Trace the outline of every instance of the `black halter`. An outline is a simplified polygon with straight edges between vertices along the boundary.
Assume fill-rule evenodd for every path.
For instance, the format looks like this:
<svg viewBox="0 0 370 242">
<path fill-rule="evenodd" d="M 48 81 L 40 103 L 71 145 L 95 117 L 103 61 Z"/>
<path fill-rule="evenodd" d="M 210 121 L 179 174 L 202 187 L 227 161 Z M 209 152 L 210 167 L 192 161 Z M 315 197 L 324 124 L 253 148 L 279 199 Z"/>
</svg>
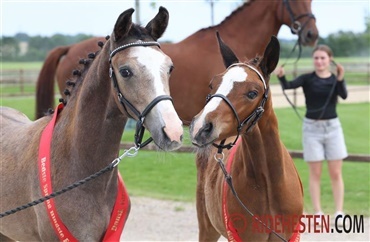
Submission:
<svg viewBox="0 0 370 242">
<path fill-rule="evenodd" d="M 247 133 L 257 122 L 261 118 L 264 111 L 264 106 L 267 100 L 269 91 L 269 87 L 266 86 L 266 83 L 262 75 L 253 66 L 246 64 L 242 63 L 238 63 L 232 65 L 227 68 L 229 69 L 235 66 L 245 66 L 256 72 L 260 78 L 264 85 L 264 91 L 263 97 L 259 106 L 246 118 L 241 122 L 236 110 L 230 100 L 225 96 L 221 94 L 215 94 L 211 95 L 209 94 L 206 99 L 206 104 L 214 97 L 218 97 L 225 101 L 227 105 L 231 108 L 238 123 L 237 130 L 237 135 L 234 141 L 230 143 L 225 145 L 226 138 L 219 143 L 221 144 L 212 143 L 218 149 L 218 153 L 222 153 L 222 149 L 231 149 L 235 144 L 238 138 L 243 127 L 247 124 L 249 124 L 246 130 Z"/>
<path fill-rule="evenodd" d="M 283 0 L 283 6 L 284 4 L 289 14 L 291 20 L 291 24 L 290 28 L 292 33 L 300 35 L 301 29 L 302 31 L 307 24 L 310 19 L 311 18 L 315 19 L 315 16 L 311 13 L 302 14 L 296 17 L 295 17 L 290 5 L 289 0 Z M 308 20 L 302 25 L 298 20 L 304 17 L 308 17 Z"/>
<path fill-rule="evenodd" d="M 109 61 L 110 65 L 109 74 L 112 80 L 117 93 L 118 98 L 128 115 L 130 115 L 126 107 L 127 107 L 134 113 L 138 120 L 136 124 L 135 136 L 134 138 L 136 147 L 141 148 L 145 146 L 150 143 L 153 139 L 151 137 L 143 143 L 142 141 L 145 129 L 144 125 L 144 121 L 146 116 L 157 103 L 164 100 L 168 100 L 172 101 L 172 98 L 168 95 L 161 95 L 153 99 L 147 106 L 141 114 L 126 98 L 125 98 L 120 90 L 113 68 L 112 63 L 112 59 L 114 55 L 118 52 L 130 47 L 139 46 L 156 46 L 160 47 L 159 43 L 155 41 L 144 42 L 139 40 L 139 41 L 120 46 L 115 49 L 111 51 Z"/>
<path fill-rule="evenodd" d="M 298 56 L 295 62 L 297 62 L 300 58 L 302 52 L 301 37 L 301 33 L 308 23 L 311 18 L 315 19 L 315 17 L 312 13 L 308 13 L 302 14 L 298 16 L 295 16 L 290 5 L 289 0 L 283 0 L 283 6 L 285 6 L 289 14 L 289 15 L 291 22 L 290 29 L 292 33 L 297 35 L 298 39 L 296 43 L 288 56 L 288 60 L 289 59 L 291 55 L 295 50 L 298 45 L 299 51 Z M 298 20 L 307 16 L 307 20 L 302 24 Z M 283 8 L 282 7 L 282 11 L 283 13 Z M 282 12 L 281 16 L 283 16 Z"/>
</svg>

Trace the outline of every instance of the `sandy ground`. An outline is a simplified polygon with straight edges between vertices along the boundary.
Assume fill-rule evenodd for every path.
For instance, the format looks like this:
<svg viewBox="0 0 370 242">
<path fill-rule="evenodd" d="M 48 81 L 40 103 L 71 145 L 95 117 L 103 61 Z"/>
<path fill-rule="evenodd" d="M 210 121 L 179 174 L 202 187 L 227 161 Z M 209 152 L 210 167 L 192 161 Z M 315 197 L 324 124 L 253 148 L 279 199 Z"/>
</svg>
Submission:
<svg viewBox="0 0 370 242">
<path fill-rule="evenodd" d="M 198 230 L 196 212 L 196 208 L 194 203 L 178 202 L 140 197 L 131 197 L 131 211 L 120 241 L 197 241 L 198 235 Z M 313 233 L 313 226 L 310 233 L 307 232 L 301 235 L 301 241 L 370 241 L 370 229 L 369 218 L 364 218 L 364 233 L 322 233 Z M 218 241 L 227 241 L 225 238 L 221 237 Z"/>
</svg>

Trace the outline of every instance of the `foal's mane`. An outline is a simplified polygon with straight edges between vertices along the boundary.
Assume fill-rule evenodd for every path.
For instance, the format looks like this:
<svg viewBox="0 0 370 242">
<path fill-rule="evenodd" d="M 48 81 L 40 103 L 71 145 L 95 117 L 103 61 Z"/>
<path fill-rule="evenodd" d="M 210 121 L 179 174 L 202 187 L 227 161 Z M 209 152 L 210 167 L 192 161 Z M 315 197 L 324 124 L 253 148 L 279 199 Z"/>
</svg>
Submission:
<svg viewBox="0 0 370 242">
<path fill-rule="evenodd" d="M 101 50 L 97 50 L 99 51 L 89 53 L 87 57 L 88 58 L 81 58 L 78 63 L 80 68 L 82 64 L 82 69 L 74 69 L 72 73 L 72 77 L 66 81 L 66 85 L 67 87 L 64 91 L 65 96 L 66 94 L 66 99 L 61 99 L 65 106 L 66 105 L 71 96 L 75 94 L 79 89 L 87 73 L 90 68 L 92 63 L 99 54 L 100 54 Z M 101 41 L 97 42 L 97 45 L 102 49 L 104 45 L 108 42 L 110 36 L 106 36 L 106 42 L 104 43 Z"/>
<path fill-rule="evenodd" d="M 223 24 L 233 17 L 235 15 L 242 11 L 244 8 L 248 7 L 251 3 L 252 2 L 256 1 L 254 0 L 248 0 L 248 1 L 244 3 L 244 4 L 240 6 L 236 9 L 229 15 L 220 23 L 216 25 L 207 27 L 205 28 L 200 29 L 198 32 L 207 30 L 211 29 L 216 28 Z"/>
<path fill-rule="evenodd" d="M 73 76 L 65 82 L 67 87 L 64 92 L 67 98 L 65 100 L 61 100 L 66 106 L 69 99 L 77 93 L 82 82 L 84 81 L 85 77 L 93 62 L 102 50 L 105 44 L 109 43 L 110 36 L 106 36 L 105 39 L 108 40 L 104 43 L 101 41 L 97 42 L 97 44 L 101 49 L 97 51 L 88 54 L 87 58 L 83 58 L 79 60 L 78 64 L 82 65 L 82 69 L 76 69 L 72 72 Z M 126 41 L 132 42 L 136 40 L 143 40 L 143 41 L 147 38 L 152 38 L 148 33 L 146 29 L 139 25 L 133 23 L 130 29 L 125 38 Z"/>
</svg>

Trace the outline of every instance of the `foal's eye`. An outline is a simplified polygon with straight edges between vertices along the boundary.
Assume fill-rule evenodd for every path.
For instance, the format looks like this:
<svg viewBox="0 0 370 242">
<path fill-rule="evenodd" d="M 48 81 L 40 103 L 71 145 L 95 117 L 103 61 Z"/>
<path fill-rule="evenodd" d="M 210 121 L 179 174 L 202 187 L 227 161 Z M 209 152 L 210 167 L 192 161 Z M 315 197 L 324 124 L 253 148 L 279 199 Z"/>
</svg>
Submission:
<svg viewBox="0 0 370 242">
<path fill-rule="evenodd" d="M 171 74 L 174 69 L 174 67 L 175 66 L 171 65 L 168 73 Z"/>
<path fill-rule="evenodd" d="M 255 99 L 257 97 L 258 93 L 257 91 L 251 91 L 247 93 L 246 96 L 250 99 Z"/>
<path fill-rule="evenodd" d="M 122 77 L 127 78 L 133 75 L 133 74 L 130 70 L 126 68 L 123 68 L 119 70 L 120 73 Z"/>
</svg>

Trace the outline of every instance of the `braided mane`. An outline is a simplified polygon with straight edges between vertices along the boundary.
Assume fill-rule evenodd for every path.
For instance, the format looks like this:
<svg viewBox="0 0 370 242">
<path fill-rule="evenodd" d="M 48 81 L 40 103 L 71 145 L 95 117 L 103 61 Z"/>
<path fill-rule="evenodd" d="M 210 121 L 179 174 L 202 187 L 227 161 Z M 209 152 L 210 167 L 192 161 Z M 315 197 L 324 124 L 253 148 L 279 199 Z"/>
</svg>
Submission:
<svg viewBox="0 0 370 242">
<path fill-rule="evenodd" d="M 95 58 L 101 51 L 102 50 L 98 50 L 98 51 L 90 53 L 88 55 L 86 59 L 83 58 L 79 60 L 79 66 L 83 65 L 81 69 L 77 69 L 73 70 L 72 75 L 73 75 L 71 79 L 67 80 L 66 83 L 67 88 L 64 91 L 65 96 L 66 94 L 66 99 L 61 99 L 59 100 L 65 104 L 63 105 L 66 105 L 68 100 L 72 93 L 78 92 L 77 91 L 79 86 L 80 86 L 84 79 L 91 65 Z M 102 49 L 104 45 L 108 42 L 110 36 L 106 36 L 106 38 L 104 39 L 108 40 L 104 43 L 100 41 L 96 44 Z"/>
<path fill-rule="evenodd" d="M 109 40 L 110 36 L 106 36 L 106 42 L 99 41 L 97 44 L 101 49 L 96 52 L 89 53 L 86 59 L 79 59 L 79 66 L 83 65 L 82 69 L 75 69 L 72 73 L 73 75 L 71 79 L 67 80 L 66 84 L 67 88 L 64 91 L 66 98 L 65 100 L 59 100 L 66 105 L 72 94 L 77 92 L 87 73 L 90 67 L 96 56 L 98 56 L 104 46 Z M 129 42 L 133 42 L 137 40 L 143 40 L 143 41 L 147 38 L 151 38 L 148 33 L 146 29 L 136 24 L 132 24 L 132 25 L 127 37 L 125 39 Z"/>
</svg>

